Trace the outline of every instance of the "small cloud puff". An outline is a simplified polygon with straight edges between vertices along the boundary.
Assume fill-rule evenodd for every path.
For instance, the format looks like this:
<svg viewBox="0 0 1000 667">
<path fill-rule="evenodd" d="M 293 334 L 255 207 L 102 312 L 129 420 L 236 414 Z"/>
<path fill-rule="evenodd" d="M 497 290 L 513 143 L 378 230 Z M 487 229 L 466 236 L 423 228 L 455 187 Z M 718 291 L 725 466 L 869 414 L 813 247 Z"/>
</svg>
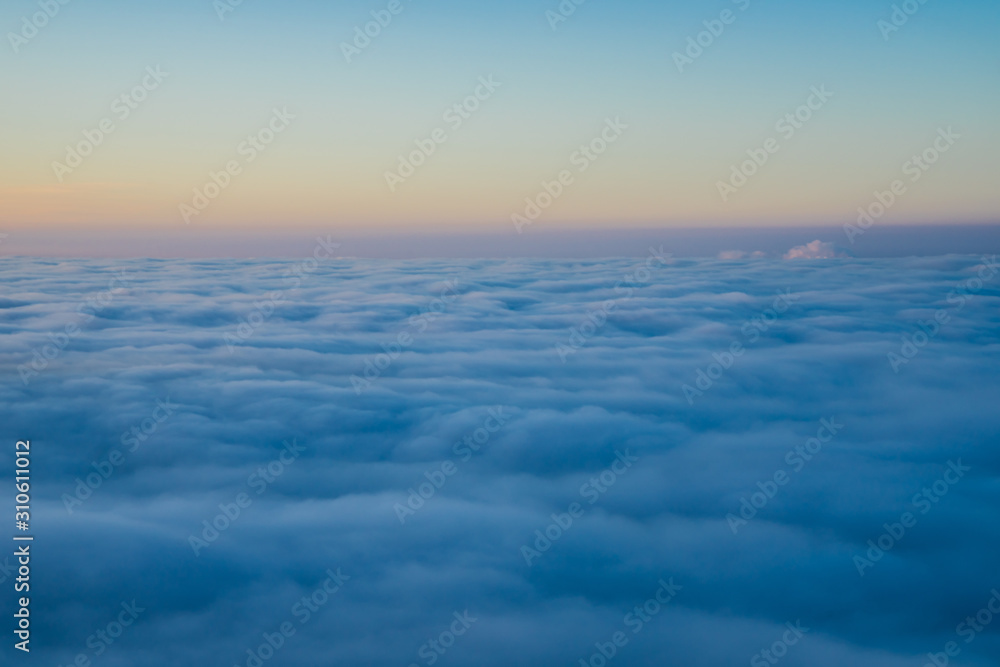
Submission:
<svg viewBox="0 0 1000 667">
<path fill-rule="evenodd" d="M 801 259 L 828 259 L 849 257 L 846 253 L 840 250 L 831 242 L 823 242 L 818 239 L 805 245 L 794 247 L 784 255 L 784 259 L 788 260 Z"/>
</svg>

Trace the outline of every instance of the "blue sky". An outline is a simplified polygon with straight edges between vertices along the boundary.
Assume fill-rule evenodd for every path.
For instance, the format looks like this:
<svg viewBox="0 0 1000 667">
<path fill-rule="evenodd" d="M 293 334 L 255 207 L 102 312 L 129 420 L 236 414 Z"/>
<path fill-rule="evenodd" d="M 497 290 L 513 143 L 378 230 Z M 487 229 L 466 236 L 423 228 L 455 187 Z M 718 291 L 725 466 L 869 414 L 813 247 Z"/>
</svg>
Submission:
<svg viewBox="0 0 1000 667">
<path fill-rule="evenodd" d="M 886 39 L 877 22 L 892 18 L 892 2 L 586 2 L 553 29 L 545 13 L 559 10 L 558 2 L 411 2 L 349 63 L 340 46 L 389 2 L 320 3 L 247 1 L 220 16 L 209 0 L 154 5 L 96 0 L 66 4 L 26 45 L 0 50 L 0 83 L 13 94 L 0 112 L 0 123 L 18 130 L 4 138 L 3 194 L 8 203 L 0 222 L 7 230 L 161 228 L 183 231 L 189 221 L 179 214 L 248 135 L 263 127 L 274 107 L 287 108 L 297 117 L 288 132 L 199 215 L 196 223 L 217 230 L 308 227 L 353 231 L 368 229 L 510 231 L 512 216 L 565 166 L 576 148 L 593 140 L 607 118 L 621 118 L 630 128 L 544 215 L 539 224 L 572 227 L 840 224 L 899 176 L 901 165 L 932 142 L 939 127 L 953 127 L 964 139 L 892 211 L 885 224 L 991 222 L 999 204 L 992 165 L 1000 143 L 994 119 L 1000 106 L 995 79 L 1000 53 L 995 34 L 1000 8 L 987 2 L 928 2 Z M 775 122 L 805 103 L 813 86 L 826 86 L 834 96 L 738 193 L 724 202 L 718 188 L 747 155 L 774 134 Z M 106 115 L 112 101 L 133 88 L 147 66 L 160 65 L 170 77 L 77 168 L 59 181 L 54 166 Z M 501 85 L 397 191 L 388 189 L 385 176 L 442 122 L 443 112 L 472 94 L 480 77 L 493 76 Z M 672 56 L 727 10 L 733 21 L 681 72 Z M 19 0 L 0 9 L 0 28 L 15 32 L 38 5 Z"/>
</svg>

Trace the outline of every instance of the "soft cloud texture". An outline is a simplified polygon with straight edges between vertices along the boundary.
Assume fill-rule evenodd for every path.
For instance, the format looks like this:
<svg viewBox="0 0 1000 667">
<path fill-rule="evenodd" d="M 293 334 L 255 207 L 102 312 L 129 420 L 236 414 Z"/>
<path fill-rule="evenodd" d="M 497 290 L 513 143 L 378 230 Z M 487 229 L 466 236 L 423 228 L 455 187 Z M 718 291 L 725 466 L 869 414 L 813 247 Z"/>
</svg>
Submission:
<svg viewBox="0 0 1000 667">
<path fill-rule="evenodd" d="M 246 665 L 247 652 L 287 620 L 298 630 L 266 665 L 425 665 L 420 649 L 466 610 L 479 620 L 440 659 L 442 666 L 577 665 L 621 629 L 631 639 L 614 660 L 620 665 L 745 665 L 797 621 L 811 629 L 780 663 L 792 667 L 919 666 L 949 641 L 962 641 L 961 665 L 994 665 L 1000 657 L 1000 618 L 967 644 L 955 635 L 958 623 L 985 606 L 998 579 L 1000 463 L 996 378 L 1000 356 L 1000 277 L 982 278 L 977 258 L 946 257 L 905 260 L 834 259 L 821 263 L 676 260 L 634 283 L 642 260 L 381 261 L 327 260 L 318 266 L 246 261 L 0 261 L 4 446 L 0 464 L 11 471 L 14 440 L 32 439 L 36 552 L 33 575 L 34 656 L 40 664 L 67 664 L 88 649 L 87 639 L 134 599 L 147 611 L 98 660 L 101 667 Z M 197 558 L 188 541 L 293 439 L 305 449 Z M 69 514 L 62 499 L 136 427 L 149 426 L 159 400 L 177 406 L 85 503 Z M 908 510 L 918 520 L 894 548 L 860 577 L 854 559 Z M 519 550 L 576 501 L 587 511 L 529 567 Z M 661 578 L 684 586 L 673 601 L 634 636 L 623 623 L 626 613 L 655 595 Z M 725 519 L 779 470 L 791 477 L 736 535 Z M 338 568 L 351 579 L 302 625 L 291 609 Z M 958 460 L 972 469 L 924 514 L 914 511 L 913 498 Z M 458 470 L 402 525 L 395 509 L 450 459 Z M 71 322 L 82 328 L 27 386 L 17 371 Z M 800 472 L 791 472 L 786 455 L 815 436 L 823 418 L 844 426 Z M 897 374 L 888 361 L 940 309 L 950 318 Z M 591 506 L 580 492 L 627 451 L 639 460 Z M 454 446 L 475 435 L 499 406 L 505 421 L 466 462 Z M 699 385 L 701 371 L 716 379 L 691 403 L 681 387 Z M 76 307 L 107 292 L 94 316 L 89 322 Z M 584 340 L 563 362 L 556 348 L 574 337 Z M 585 322 L 611 300 L 615 305 L 604 324 Z M 13 598 L 5 584 L 0 610 L 8 620 Z M 770 315 L 778 294 L 790 295 L 788 308 Z M 372 383 L 357 392 L 350 377 L 366 375 Z M 742 356 L 725 358 L 735 341 L 745 346 Z M 441 299 L 451 280 L 458 298 Z M 108 283 L 121 267 L 128 282 Z"/>
</svg>

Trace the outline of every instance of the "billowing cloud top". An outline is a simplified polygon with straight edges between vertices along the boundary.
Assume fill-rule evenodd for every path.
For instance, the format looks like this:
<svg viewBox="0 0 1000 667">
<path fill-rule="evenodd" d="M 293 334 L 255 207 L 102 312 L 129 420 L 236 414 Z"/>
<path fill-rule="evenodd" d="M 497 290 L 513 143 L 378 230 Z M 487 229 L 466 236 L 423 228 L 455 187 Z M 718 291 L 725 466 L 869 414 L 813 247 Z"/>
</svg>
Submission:
<svg viewBox="0 0 1000 667">
<path fill-rule="evenodd" d="M 393 665 L 545 666 L 613 663 L 623 665 L 753 665 L 899 667 L 924 664 L 954 641 L 963 665 L 996 665 L 1000 624 L 983 614 L 997 590 L 998 394 L 1000 278 L 977 257 L 810 262 L 673 260 L 653 253 L 646 261 L 345 261 L 290 263 L 239 261 L 0 261 L 4 427 L 3 470 L 12 471 L 14 440 L 31 439 L 34 549 L 32 580 L 33 658 L 40 664 L 69 664 L 81 654 L 103 667 Z M 2 568 L 5 665 L 12 649 L 10 570 Z"/>
</svg>

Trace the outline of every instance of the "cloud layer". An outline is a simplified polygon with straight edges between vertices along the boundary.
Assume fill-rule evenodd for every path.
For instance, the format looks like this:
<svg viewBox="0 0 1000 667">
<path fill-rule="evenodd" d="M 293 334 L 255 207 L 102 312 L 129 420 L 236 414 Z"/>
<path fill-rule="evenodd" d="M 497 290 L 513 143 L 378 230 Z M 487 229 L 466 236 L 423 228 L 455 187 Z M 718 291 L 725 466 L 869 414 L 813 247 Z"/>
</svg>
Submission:
<svg viewBox="0 0 1000 667">
<path fill-rule="evenodd" d="M 957 626 L 986 606 L 999 584 L 995 511 L 1000 498 L 996 374 L 1000 357 L 1000 280 L 976 258 L 667 261 L 652 254 L 648 260 L 374 261 L 0 261 L 4 427 L 7 442 L 31 438 L 33 450 L 35 656 L 48 664 L 67 664 L 82 652 L 106 667 L 194 665 L 427 665 L 573 665 L 613 649 L 617 665 L 750 665 L 766 649 L 788 666 L 918 666 L 954 640 L 966 665 L 991 665 L 1000 657 L 1000 618 L 965 639 Z M 97 636 L 134 600 L 144 611 L 112 644 Z M 909 513 L 914 520 L 880 557 L 867 542 L 877 542 Z M 0 452 L 0 463 L 11 470 L 13 446 Z"/>
</svg>

